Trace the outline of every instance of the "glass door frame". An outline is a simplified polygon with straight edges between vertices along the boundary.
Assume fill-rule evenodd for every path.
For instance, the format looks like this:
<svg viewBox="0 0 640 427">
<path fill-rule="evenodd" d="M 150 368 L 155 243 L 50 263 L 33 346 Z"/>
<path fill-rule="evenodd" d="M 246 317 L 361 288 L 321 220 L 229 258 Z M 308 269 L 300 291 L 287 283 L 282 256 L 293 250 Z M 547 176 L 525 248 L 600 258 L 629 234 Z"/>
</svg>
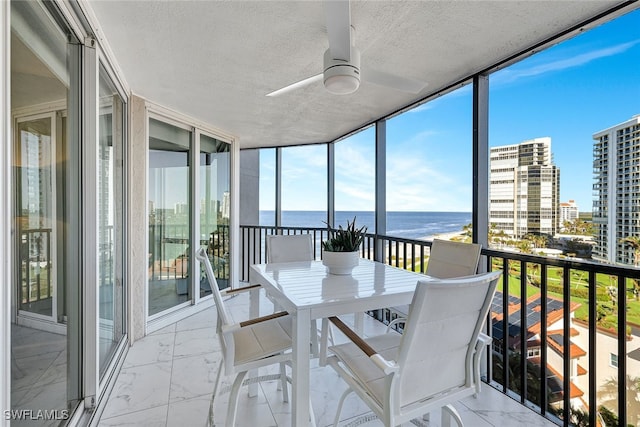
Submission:
<svg viewBox="0 0 640 427">
<path fill-rule="evenodd" d="M 151 119 L 167 124 L 186 131 L 190 132 L 189 150 L 188 153 L 190 190 L 188 195 L 189 213 L 189 220 L 192 225 L 189 235 L 193 242 L 194 221 L 193 223 L 194 189 L 197 186 L 193 169 L 194 162 L 197 158 L 195 154 L 199 148 L 199 142 L 196 136 L 196 131 L 195 127 L 176 118 L 171 114 L 167 114 L 163 110 L 148 104 L 146 121 L 147 133 L 147 171 L 146 175 L 148 178 L 151 168 L 150 159 L 149 138 L 150 134 L 149 129 L 149 124 Z M 150 283 L 148 279 L 145 284 L 145 315 L 147 323 L 161 320 L 172 314 L 195 304 L 194 287 L 194 274 L 189 274 L 187 287 L 191 293 L 189 300 L 180 303 L 154 314 L 149 314 Z M 149 215 L 149 205 L 147 202 L 147 211 L 145 216 L 147 220 L 145 231 L 145 241 L 149 243 L 149 231 L 150 225 L 148 221 Z M 147 201 L 151 191 L 149 179 L 147 179 L 146 187 Z M 192 272 L 194 255 L 190 249 L 190 258 L 189 267 Z"/>
<path fill-rule="evenodd" d="M 11 129 L 10 76 L 10 1 L 2 1 L 0 5 L 0 128 L 0 140 L 12 141 Z M 2 286 L 0 290 L 0 341 L 0 378 L 11 378 L 10 358 L 11 352 L 11 336 L 12 294 L 12 286 Z M 0 270 L 0 279 L 4 283 L 11 283 L 13 272 L 10 268 L 13 256 L 10 220 L 13 214 L 10 209 L 0 209 L 0 259 L 2 263 Z M 11 143 L 0 144 L 0 203 L 4 206 L 12 206 L 12 152 Z M 3 381 L 0 385 L 0 409 L 10 408 L 11 385 L 9 381 Z"/>
<path fill-rule="evenodd" d="M 234 144 L 226 139 L 212 132 L 197 128 L 195 134 L 196 143 L 194 149 L 195 158 L 194 162 L 195 168 L 194 191 L 193 195 L 196 206 L 200 206 L 199 198 L 201 193 L 201 186 L 205 179 L 201 175 L 200 155 L 201 153 L 201 136 L 212 138 L 229 145 L 229 186 L 230 202 L 239 197 L 232 192 L 233 180 L 233 171 L 238 169 L 233 165 L 233 160 L 235 155 L 233 150 Z M 200 275 L 200 265 L 195 256 L 200 244 L 201 215 L 199 211 L 194 213 L 193 222 L 194 226 L 192 240 L 198 244 L 191 249 L 192 260 L 191 267 L 194 272 L 194 276 Z M 229 258 L 230 262 L 228 283 L 232 284 L 233 270 L 232 266 L 234 257 L 233 250 L 237 245 L 231 237 L 234 223 L 233 210 L 230 206 L 229 231 Z M 199 280 L 194 280 L 193 286 L 193 290 L 195 297 L 195 304 L 212 299 L 212 293 L 201 297 L 200 295 Z"/>
<path fill-rule="evenodd" d="M 189 117 L 180 114 L 146 100 L 146 126 L 147 144 L 149 139 L 149 119 L 152 118 L 191 132 L 192 137 L 189 157 L 191 186 L 188 200 L 191 205 L 190 214 L 192 228 L 190 234 L 191 241 L 199 244 L 190 244 L 190 257 L 189 266 L 192 272 L 189 282 L 191 293 L 191 299 L 161 312 L 150 316 L 148 303 L 149 289 L 149 280 L 145 284 L 145 334 L 158 330 L 200 310 L 213 305 L 213 300 L 211 294 L 200 298 L 199 285 L 199 275 L 200 267 L 195 255 L 200 242 L 199 230 L 200 224 L 198 199 L 200 194 L 201 177 L 199 164 L 200 148 L 200 136 L 204 135 L 229 144 L 230 162 L 230 227 L 230 273 L 229 282 L 233 287 L 236 282 L 238 267 L 238 246 L 239 226 L 237 221 L 239 202 L 238 194 L 239 182 L 239 147 L 234 137 L 212 128 Z M 146 209 L 145 216 L 147 220 L 145 232 L 145 241 L 149 242 L 149 204 L 145 203 Z M 147 145 L 147 167 L 146 176 L 149 177 L 149 149 Z M 147 199 L 150 192 L 149 183 L 147 179 L 146 187 Z"/>
<path fill-rule="evenodd" d="M 115 87 L 122 102 L 121 108 L 123 133 L 122 150 L 123 161 L 122 167 L 123 191 L 123 216 L 122 220 L 123 260 L 122 283 L 123 293 L 122 297 L 125 322 L 124 335 L 118 344 L 102 375 L 100 375 L 99 346 L 99 296 L 96 294 L 96 309 L 95 313 L 96 329 L 95 333 L 96 339 L 96 356 L 95 360 L 97 377 L 96 384 L 97 401 L 100 405 L 97 414 L 101 414 L 106 404 L 101 397 L 108 395 L 107 390 L 112 387 L 120 368 L 124 361 L 124 357 L 128 348 L 131 326 L 130 307 L 129 264 L 126 260 L 130 259 L 129 253 L 130 249 L 129 240 L 129 181 L 129 96 L 126 88 L 113 68 L 108 56 L 98 43 L 96 49 L 97 53 L 96 82 L 96 97 L 95 101 L 96 109 L 95 121 L 99 120 L 98 116 L 100 112 L 100 98 L 98 92 L 101 67 L 105 72 Z M 99 141 L 97 125 L 96 132 L 95 148 L 98 150 Z M 99 225 L 95 224 L 97 234 Z M 99 274 L 98 267 L 95 274 Z"/>
<path fill-rule="evenodd" d="M 14 117 L 14 134 L 13 139 L 14 147 L 22 146 L 20 124 L 41 119 L 50 119 L 50 137 L 51 141 L 49 149 L 51 170 L 52 208 L 48 219 L 51 223 L 51 231 L 48 246 L 51 255 L 50 266 L 54 269 L 49 271 L 49 277 L 53 282 L 52 287 L 52 300 L 51 315 L 45 315 L 21 309 L 20 294 L 17 288 L 22 286 L 18 269 L 16 269 L 12 287 L 15 301 L 14 318 L 17 324 L 32 324 L 32 320 L 38 322 L 37 328 L 63 334 L 66 334 L 66 327 L 58 325 L 58 298 L 60 293 L 58 287 L 57 253 L 56 244 L 58 240 L 57 231 L 54 225 L 57 221 L 57 193 L 59 184 L 56 167 L 58 150 L 60 149 L 58 139 L 59 134 L 57 116 L 62 110 L 54 108 L 42 113 L 20 113 Z M 14 250 L 16 254 L 15 260 L 18 261 L 20 251 L 18 247 L 21 243 L 22 236 L 16 236 Z M 20 195 L 16 193 L 14 197 L 16 209 L 21 209 L 17 205 Z M 21 154 L 14 150 L 14 156 L 16 156 L 16 166 L 18 166 L 17 156 Z M 16 231 L 20 230 L 16 223 Z M 18 211 L 13 213 L 18 216 Z M 19 179 L 16 173 L 15 179 Z"/>
</svg>

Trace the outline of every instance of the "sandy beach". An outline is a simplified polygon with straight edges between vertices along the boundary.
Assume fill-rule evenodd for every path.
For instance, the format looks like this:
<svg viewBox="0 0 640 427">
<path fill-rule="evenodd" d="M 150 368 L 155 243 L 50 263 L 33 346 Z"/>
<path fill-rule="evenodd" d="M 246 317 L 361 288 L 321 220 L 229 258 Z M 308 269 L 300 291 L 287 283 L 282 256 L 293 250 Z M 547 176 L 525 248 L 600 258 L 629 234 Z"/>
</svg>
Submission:
<svg viewBox="0 0 640 427">
<path fill-rule="evenodd" d="M 403 244 L 401 243 L 396 246 L 395 244 L 387 245 L 385 249 L 385 258 L 388 260 L 390 256 L 394 262 L 397 257 L 400 261 L 404 259 L 413 260 L 412 263 L 420 262 L 421 255 L 422 253 L 425 259 L 430 255 L 430 248 L 424 245 L 418 243 L 412 244 Z M 464 231 L 455 231 L 457 232 L 442 233 L 426 236 L 416 240 L 420 241 L 433 241 L 434 239 L 451 240 L 464 234 Z M 398 254 L 396 254 L 396 249 L 398 249 Z"/>
</svg>

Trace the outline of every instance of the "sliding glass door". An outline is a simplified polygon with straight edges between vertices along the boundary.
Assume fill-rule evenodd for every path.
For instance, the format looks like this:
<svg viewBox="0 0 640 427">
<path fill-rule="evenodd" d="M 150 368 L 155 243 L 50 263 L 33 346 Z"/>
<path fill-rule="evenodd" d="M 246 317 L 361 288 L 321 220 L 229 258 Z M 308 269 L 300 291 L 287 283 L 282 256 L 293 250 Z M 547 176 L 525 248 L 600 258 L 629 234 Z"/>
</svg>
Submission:
<svg viewBox="0 0 640 427">
<path fill-rule="evenodd" d="M 148 203 L 149 221 L 149 272 L 148 315 L 152 316 L 182 304 L 192 299 L 190 275 L 191 206 L 190 195 L 191 188 L 190 159 L 190 150 L 192 138 L 192 130 L 149 118 L 149 199 Z"/>
<path fill-rule="evenodd" d="M 11 336 L 11 409 L 27 416 L 29 410 L 47 410 L 50 424 L 64 422 L 75 409 L 82 398 L 82 329 L 80 297 L 82 293 L 81 266 L 81 201 L 79 125 L 80 111 L 79 101 L 81 89 L 79 71 L 81 45 L 71 31 L 58 25 L 57 11 L 51 3 L 12 1 L 11 7 L 11 106 L 13 119 L 14 189 L 13 215 L 14 219 L 13 294 Z"/>
<path fill-rule="evenodd" d="M 200 134 L 200 169 L 199 173 L 200 181 L 200 244 L 206 247 L 219 287 L 224 288 L 229 286 L 230 262 L 230 235 L 229 231 L 230 209 L 230 144 L 209 136 Z M 211 290 L 207 281 L 202 279 L 200 286 L 200 297 L 211 294 Z"/>
<path fill-rule="evenodd" d="M 55 245 L 57 241 L 56 216 L 56 193 L 58 192 L 56 174 L 56 113 L 49 113 L 42 115 L 17 119 L 16 163 L 18 167 L 17 180 L 17 226 L 19 239 L 18 276 L 18 311 L 35 315 L 52 322 L 56 321 L 57 308 L 56 303 L 58 297 L 56 290 L 58 268 L 56 263 L 57 253 Z"/>
</svg>

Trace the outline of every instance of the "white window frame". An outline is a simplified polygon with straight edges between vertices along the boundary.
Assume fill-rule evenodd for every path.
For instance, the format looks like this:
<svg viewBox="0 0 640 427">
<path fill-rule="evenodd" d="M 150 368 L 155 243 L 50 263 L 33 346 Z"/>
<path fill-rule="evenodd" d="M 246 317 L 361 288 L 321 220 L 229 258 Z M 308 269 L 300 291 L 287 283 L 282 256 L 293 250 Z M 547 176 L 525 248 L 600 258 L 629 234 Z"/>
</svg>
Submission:
<svg viewBox="0 0 640 427">
<path fill-rule="evenodd" d="M 619 363 L 618 360 L 618 355 L 614 353 L 610 353 L 609 358 L 609 366 L 614 368 L 618 368 Z"/>
</svg>

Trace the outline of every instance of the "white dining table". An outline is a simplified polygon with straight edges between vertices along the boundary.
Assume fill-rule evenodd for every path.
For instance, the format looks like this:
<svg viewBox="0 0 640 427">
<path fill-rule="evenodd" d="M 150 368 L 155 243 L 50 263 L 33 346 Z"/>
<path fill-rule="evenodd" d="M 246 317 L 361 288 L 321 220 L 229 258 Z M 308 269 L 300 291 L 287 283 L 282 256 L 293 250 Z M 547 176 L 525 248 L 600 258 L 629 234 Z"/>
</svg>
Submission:
<svg viewBox="0 0 640 427">
<path fill-rule="evenodd" d="M 351 275 L 330 275 L 321 261 L 257 264 L 251 266 L 249 278 L 251 284 L 261 284 L 267 293 L 285 310 L 291 314 L 293 321 L 292 388 L 292 426 L 309 426 L 310 362 L 310 326 L 312 320 L 406 304 L 410 304 L 418 280 L 427 278 L 428 276 L 361 258 Z M 259 298 L 252 296 L 250 310 L 254 316 L 259 312 Z"/>
</svg>

